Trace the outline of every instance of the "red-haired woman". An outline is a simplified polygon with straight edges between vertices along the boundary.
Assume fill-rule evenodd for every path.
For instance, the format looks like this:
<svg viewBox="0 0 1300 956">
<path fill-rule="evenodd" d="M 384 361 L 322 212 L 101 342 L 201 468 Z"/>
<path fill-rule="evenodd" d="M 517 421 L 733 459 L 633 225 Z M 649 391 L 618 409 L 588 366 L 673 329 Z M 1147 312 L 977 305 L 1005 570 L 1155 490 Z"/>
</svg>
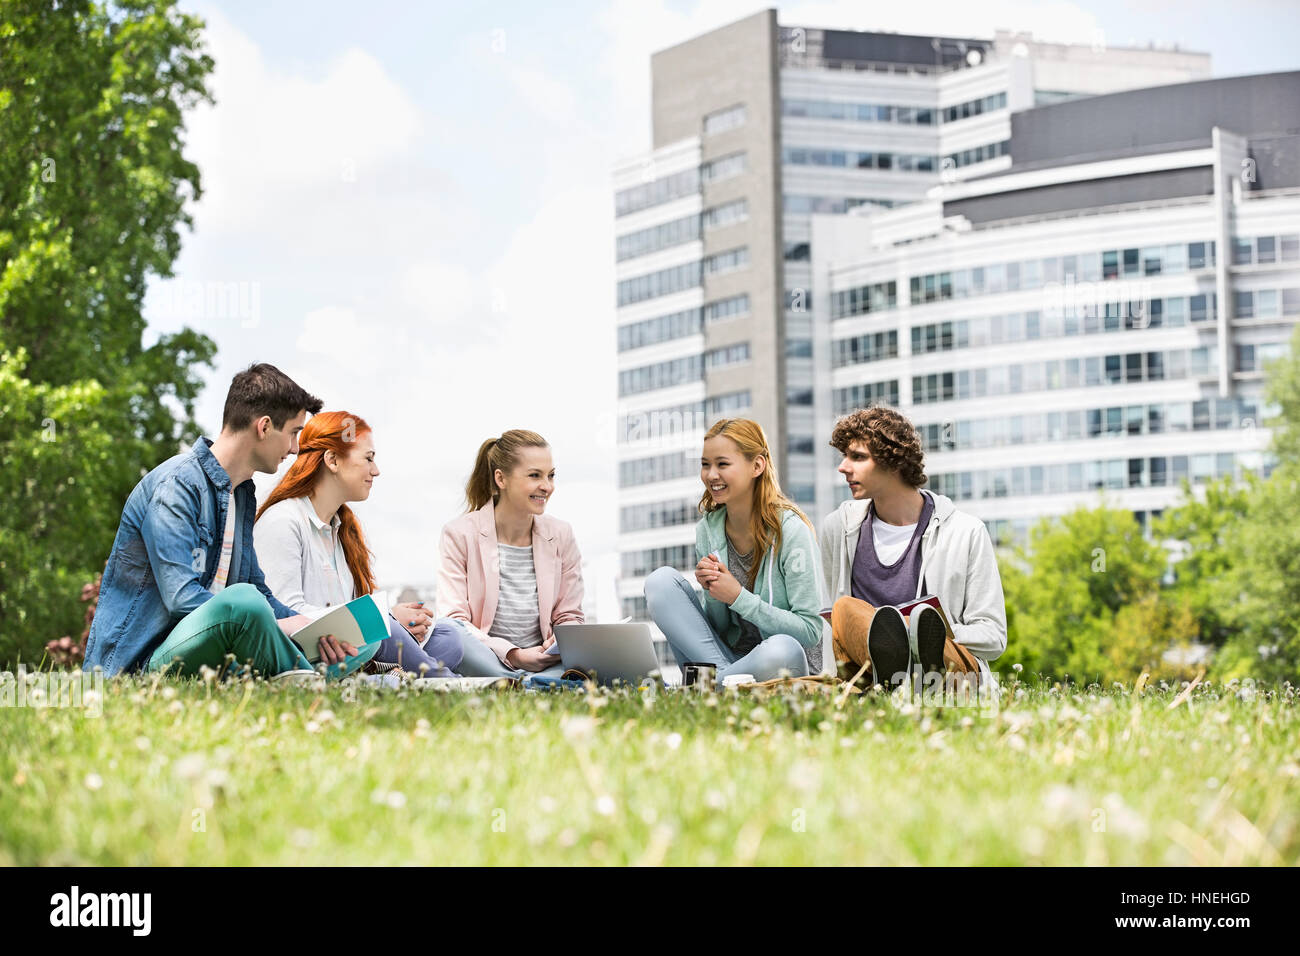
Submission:
<svg viewBox="0 0 1300 956">
<path fill-rule="evenodd" d="M 313 415 L 301 432 L 297 459 L 258 511 L 254 532 L 255 550 L 269 586 L 284 604 L 301 613 L 316 618 L 332 607 L 373 591 L 375 582 L 370 562 L 371 556 L 358 521 L 346 502 L 366 500 L 378 471 L 371 428 L 362 418 L 339 410 Z M 461 660 L 463 635 L 458 624 L 450 619 L 435 620 L 421 602 L 393 606 L 389 638 L 380 643 L 377 650 L 361 649 L 385 670 L 397 667 L 424 677 L 449 676 Z M 349 644 L 323 651 L 326 661 L 341 650 L 348 654 Z"/>
</svg>

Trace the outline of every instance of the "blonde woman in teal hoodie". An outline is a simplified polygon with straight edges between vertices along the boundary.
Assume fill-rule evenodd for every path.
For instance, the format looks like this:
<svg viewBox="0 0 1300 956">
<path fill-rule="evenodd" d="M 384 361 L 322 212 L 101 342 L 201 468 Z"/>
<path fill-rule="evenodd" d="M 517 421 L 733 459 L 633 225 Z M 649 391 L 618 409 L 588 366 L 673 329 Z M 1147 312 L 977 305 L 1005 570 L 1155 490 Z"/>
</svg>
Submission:
<svg viewBox="0 0 1300 956">
<path fill-rule="evenodd" d="M 823 633 L 819 572 L 820 558 L 812 525 L 804 514 L 781 492 L 763 428 L 750 419 L 723 419 L 706 433 L 701 461 L 701 477 L 705 489 L 699 508 L 703 516 L 696 526 L 696 580 L 703 591 L 701 597 L 682 574 L 669 566 L 657 569 L 646 579 L 645 594 L 651 618 L 664 634 L 679 663 L 713 663 L 719 683 L 730 674 L 751 674 L 758 682 L 782 675 L 805 676 L 809 671 L 809 649 L 816 655 Z"/>
</svg>

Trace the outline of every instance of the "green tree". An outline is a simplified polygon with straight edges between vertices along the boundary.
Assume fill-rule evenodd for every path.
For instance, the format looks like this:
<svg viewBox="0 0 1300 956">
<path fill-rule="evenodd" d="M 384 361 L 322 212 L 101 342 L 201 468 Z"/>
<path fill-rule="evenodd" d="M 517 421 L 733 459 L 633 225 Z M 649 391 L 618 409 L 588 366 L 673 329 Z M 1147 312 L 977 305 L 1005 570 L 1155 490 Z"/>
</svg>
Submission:
<svg viewBox="0 0 1300 956">
<path fill-rule="evenodd" d="M 1172 566 L 1173 581 L 1166 599 L 1171 602 L 1185 605 L 1194 616 L 1196 640 L 1218 648 L 1225 644 L 1233 632 L 1233 608 L 1223 600 L 1222 583 L 1239 557 L 1237 546 L 1243 522 L 1249 513 L 1252 497 L 1251 483 L 1238 484 L 1230 476 L 1204 485 L 1202 494 L 1198 496 L 1188 481 L 1183 479 L 1181 503 L 1165 512 L 1154 524 L 1155 538 L 1180 542 L 1182 554 Z"/>
<path fill-rule="evenodd" d="M 1267 366 L 1266 398 L 1280 413 L 1264 423 L 1273 429 L 1272 449 L 1276 462 L 1268 479 L 1250 481 L 1247 514 L 1236 526 L 1228 550 L 1228 569 L 1217 581 L 1216 594 L 1229 618 L 1232 632 L 1221 655 L 1220 669 L 1224 676 L 1254 676 L 1266 679 L 1300 679 L 1300 525 L 1295 518 L 1300 492 L 1300 324 L 1293 331 L 1288 354 Z"/>
<path fill-rule="evenodd" d="M 1080 508 L 1056 519 L 1044 519 L 1032 530 L 1028 547 L 1019 549 L 1000 566 L 1008 611 L 1008 649 L 998 663 L 1000 670 L 1019 662 L 1028 672 L 1083 681 L 1136 678 L 1156 643 L 1168 647 L 1167 634 L 1151 634 L 1141 641 L 1128 640 L 1122 645 L 1131 651 L 1125 655 L 1117 652 L 1117 618 L 1126 607 L 1142 605 L 1157 594 L 1168 557 L 1162 545 L 1146 539 L 1131 511 L 1111 508 L 1103 500 L 1097 508 Z M 1176 623 L 1173 616 L 1146 615 L 1144 623 Z M 1132 611 L 1121 622 L 1124 635 L 1133 632 Z"/>
<path fill-rule="evenodd" d="M 8 466 L 0 471 L 0 493 L 7 504 L 0 518 L 0 661 L 37 658 L 46 639 L 80 630 L 79 588 L 104 566 L 124 499 L 144 470 L 171 455 L 198 433 L 192 411 L 202 383 L 197 371 L 216 354 L 212 340 L 187 328 L 144 347 L 143 300 L 149 276 L 168 277 L 180 248 L 180 227 L 192 225 L 185 204 L 200 195 L 199 170 L 183 156 L 184 111 L 209 97 L 205 81 L 214 64 L 201 48 L 200 20 L 176 11 L 173 0 L 121 0 L 107 5 L 81 1 L 0 0 L 0 452 Z"/>
</svg>

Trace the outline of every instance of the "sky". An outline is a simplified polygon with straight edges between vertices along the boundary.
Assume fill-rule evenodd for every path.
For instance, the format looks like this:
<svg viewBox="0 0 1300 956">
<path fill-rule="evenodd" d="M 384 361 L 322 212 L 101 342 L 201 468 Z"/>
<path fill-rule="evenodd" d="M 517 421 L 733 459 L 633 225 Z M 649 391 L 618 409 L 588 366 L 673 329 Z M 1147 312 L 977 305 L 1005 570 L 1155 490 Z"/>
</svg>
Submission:
<svg viewBox="0 0 1300 956">
<path fill-rule="evenodd" d="M 373 549 L 380 586 L 433 586 L 440 528 L 464 510 L 463 491 L 479 443 L 512 427 L 538 430 L 551 444 L 558 484 L 547 511 L 573 524 L 602 621 L 618 616 L 613 598 L 618 510 L 616 492 L 613 166 L 649 148 L 651 53 L 765 8 L 736 0 L 572 2 L 554 9 L 535 3 L 282 3 L 181 1 L 205 20 L 215 106 L 199 106 L 189 115 L 186 154 L 200 166 L 203 190 L 172 279 L 152 281 L 146 308 L 151 337 L 188 325 L 214 338 L 219 356 L 197 411 L 204 433 L 215 437 L 230 376 L 256 360 L 274 363 L 333 409 L 347 409 L 372 425 L 380 471 L 369 500 L 354 505 Z M 1210 53 L 1215 76 L 1299 69 L 1300 1 L 1237 2 L 942 0 L 905 6 L 854 2 L 778 4 L 781 24 L 991 38 L 996 28 L 1030 31 L 1042 40 L 1119 45 L 1165 44 Z M 260 497 L 279 479 L 266 474 L 257 480 Z"/>
</svg>

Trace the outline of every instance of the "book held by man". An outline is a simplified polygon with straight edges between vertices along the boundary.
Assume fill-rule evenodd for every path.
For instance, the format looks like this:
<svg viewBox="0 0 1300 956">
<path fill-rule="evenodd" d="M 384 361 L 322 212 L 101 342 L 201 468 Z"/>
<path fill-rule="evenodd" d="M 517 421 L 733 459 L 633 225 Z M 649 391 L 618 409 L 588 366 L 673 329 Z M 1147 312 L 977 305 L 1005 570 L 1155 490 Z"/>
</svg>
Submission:
<svg viewBox="0 0 1300 956">
<path fill-rule="evenodd" d="M 387 592 L 375 592 L 334 607 L 292 634 L 290 638 L 302 651 L 309 662 L 314 665 L 321 661 L 319 642 L 324 636 L 332 634 L 338 641 L 353 644 L 360 652 L 365 645 L 380 643 L 390 636 L 389 620 L 390 606 Z M 357 655 L 368 660 L 374 653 Z"/>
</svg>

